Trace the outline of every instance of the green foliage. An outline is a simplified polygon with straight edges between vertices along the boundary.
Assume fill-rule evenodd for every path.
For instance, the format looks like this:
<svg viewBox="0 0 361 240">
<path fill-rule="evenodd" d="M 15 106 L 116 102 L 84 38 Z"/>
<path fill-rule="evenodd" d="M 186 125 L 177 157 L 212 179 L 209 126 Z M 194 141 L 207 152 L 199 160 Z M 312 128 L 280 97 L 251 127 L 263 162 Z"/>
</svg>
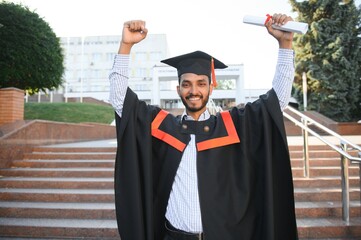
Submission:
<svg viewBox="0 0 361 240">
<path fill-rule="evenodd" d="M 32 94 L 38 92 L 39 90 L 52 89 L 59 87 L 62 83 L 62 77 L 64 70 L 63 61 L 64 57 L 60 44 L 60 40 L 55 34 L 49 25 L 36 13 L 31 11 L 26 7 L 22 5 L 2 1 L 0 4 L 0 24 L 3 25 L 0 29 L 0 88 L 13 87 L 25 90 Z"/>
<path fill-rule="evenodd" d="M 302 73 L 306 72 L 308 87 L 308 110 L 315 110 L 335 120 L 340 122 L 357 120 L 361 118 L 361 37 L 361 10 L 356 7 L 354 1 L 326 0 L 313 0 L 298 2 L 295 0 L 290 0 L 293 11 L 298 13 L 297 21 L 308 22 L 310 27 L 309 31 L 304 35 L 295 34 L 294 42 L 296 69 L 296 74 L 294 88 L 294 97 L 301 103 L 303 103 L 302 94 Z"/>
<path fill-rule="evenodd" d="M 217 85 L 216 89 L 219 90 L 232 90 L 236 88 L 236 81 L 233 79 L 226 79 L 224 80 L 217 80 Z"/>
<path fill-rule="evenodd" d="M 111 106 L 107 106 L 95 104 L 83 103 L 26 103 L 24 109 L 24 119 L 26 120 L 37 119 L 53 121 L 74 123 L 89 122 L 95 122 L 99 123 L 110 124 L 114 119 L 114 110 Z"/>
</svg>

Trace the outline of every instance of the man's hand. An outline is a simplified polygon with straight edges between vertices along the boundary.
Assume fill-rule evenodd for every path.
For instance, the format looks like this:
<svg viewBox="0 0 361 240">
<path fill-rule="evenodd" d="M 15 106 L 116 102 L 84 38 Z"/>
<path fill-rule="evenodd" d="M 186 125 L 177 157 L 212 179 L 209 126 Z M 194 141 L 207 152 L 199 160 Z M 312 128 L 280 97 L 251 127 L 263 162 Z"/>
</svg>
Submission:
<svg viewBox="0 0 361 240">
<path fill-rule="evenodd" d="M 131 49 L 133 45 L 138 43 L 144 39 L 146 38 L 148 31 L 146 27 L 145 26 L 145 21 L 139 20 L 131 20 L 133 21 L 128 21 L 124 23 L 123 28 L 121 44 L 119 50 L 119 54 L 129 54 Z"/>
<path fill-rule="evenodd" d="M 271 26 L 274 24 L 275 25 L 281 26 L 285 24 L 285 23 L 289 21 L 294 21 L 291 17 L 284 14 L 274 14 L 271 19 L 267 22 L 266 21 L 265 25 L 269 33 L 278 40 L 280 49 L 281 48 L 286 48 L 291 49 L 292 47 L 293 33 L 291 32 L 287 32 L 275 29 Z"/>
</svg>

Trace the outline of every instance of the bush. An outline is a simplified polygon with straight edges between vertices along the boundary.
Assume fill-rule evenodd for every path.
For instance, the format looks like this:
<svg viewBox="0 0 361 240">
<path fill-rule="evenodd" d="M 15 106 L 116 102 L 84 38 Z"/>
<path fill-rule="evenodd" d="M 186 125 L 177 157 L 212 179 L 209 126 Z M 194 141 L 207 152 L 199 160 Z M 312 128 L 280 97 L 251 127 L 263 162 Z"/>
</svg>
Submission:
<svg viewBox="0 0 361 240">
<path fill-rule="evenodd" d="M 0 88 L 13 87 L 26 90 L 31 94 L 36 93 L 40 90 L 52 89 L 57 88 L 62 84 L 62 76 L 64 72 L 63 60 L 64 58 L 60 44 L 60 40 L 55 34 L 49 25 L 36 13 L 29 10 L 29 8 L 19 4 L 5 2 L 1 2 L 0 5 L 0 36 Z"/>
</svg>

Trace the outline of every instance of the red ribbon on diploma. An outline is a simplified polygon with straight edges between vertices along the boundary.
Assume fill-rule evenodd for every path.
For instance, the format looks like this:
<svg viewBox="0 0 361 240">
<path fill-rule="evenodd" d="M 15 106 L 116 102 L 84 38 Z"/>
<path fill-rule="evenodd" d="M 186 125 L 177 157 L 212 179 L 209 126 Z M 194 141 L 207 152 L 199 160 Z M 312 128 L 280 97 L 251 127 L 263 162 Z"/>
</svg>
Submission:
<svg viewBox="0 0 361 240">
<path fill-rule="evenodd" d="M 268 14 L 266 15 L 267 17 L 264 24 L 265 26 L 267 22 L 272 19 L 272 16 Z"/>
</svg>

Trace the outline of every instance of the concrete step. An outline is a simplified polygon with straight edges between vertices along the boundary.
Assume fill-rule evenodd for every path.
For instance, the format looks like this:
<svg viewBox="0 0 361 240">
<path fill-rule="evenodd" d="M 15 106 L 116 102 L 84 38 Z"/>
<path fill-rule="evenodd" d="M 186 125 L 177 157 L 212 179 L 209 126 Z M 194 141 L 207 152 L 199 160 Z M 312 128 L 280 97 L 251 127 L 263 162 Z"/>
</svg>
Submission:
<svg viewBox="0 0 361 240">
<path fill-rule="evenodd" d="M 75 159 L 85 159 L 89 160 L 91 159 L 95 160 L 102 159 L 114 160 L 116 155 L 115 153 L 111 152 L 98 152 L 94 153 L 90 152 L 42 152 L 33 152 L 31 153 L 26 153 L 25 152 L 23 160 L 38 159 L 47 159 L 45 160 L 54 159 L 72 160 Z"/>
<path fill-rule="evenodd" d="M 114 181 L 113 177 L 107 178 L 98 178 L 94 177 L 84 178 L 70 178 L 48 177 L 2 177 L 0 180 L 0 188 L 53 188 L 76 189 L 80 188 L 83 189 L 114 189 Z M 341 188 L 341 178 L 336 176 L 327 176 L 329 177 L 310 178 L 306 178 L 302 177 L 298 178 L 294 177 L 294 187 L 297 188 Z M 360 182 L 358 177 L 350 177 L 349 181 L 350 187 L 358 188 Z"/>
<path fill-rule="evenodd" d="M 337 201 L 317 202 L 301 202 L 299 201 L 295 203 L 296 212 L 296 216 L 298 219 L 305 218 L 331 218 L 331 217 L 335 218 L 342 219 L 342 203 Z M 361 205 L 359 201 L 350 201 L 350 218 L 357 217 L 361 217 Z"/>
<path fill-rule="evenodd" d="M 304 202 L 309 201 L 314 202 L 333 201 L 337 201 L 341 202 L 342 200 L 342 195 L 341 188 L 295 188 L 294 191 L 295 202 Z M 350 201 L 360 201 L 360 188 L 350 188 L 349 194 L 350 196 Z"/>
<path fill-rule="evenodd" d="M 325 145 L 309 145 L 309 149 L 310 151 L 315 150 L 331 150 L 331 148 L 329 146 Z M 289 147 L 288 145 L 289 151 L 303 151 L 303 145 L 289 145 Z"/>
<path fill-rule="evenodd" d="M 329 157 L 331 158 L 311 158 L 309 162 L 309 163 L 311 167 L 324 166 L 341 166 L 341 163 L 340 158 L 333 158 Z M 294 167 L 302 167 L 304 166 L 304 162 L 303 158 L 295 158 L 291 159 L 291 166 Z"/>
<path fill-rule="evenodd" d="M 114 202 L 114 189 L 32 189 L 18 188 L 16 189 L 0 189 L 0 199 L 3 201 L 16 201 L 39 202 L 100 202 L 105 203 Z"/>
<path fill-rule="evenodd" d="M 317 167 L 310 167 L 309 171 L 310 175 L 310 177 L 318 177 L 337 176 L 341 176 L 341 167 L 335 167 L 337 166 L 332 167 L 328 166 L 319 166 Z M 302 167 L 293 167 L 292 170 L 293 177 L 297 177 L 297 178 L 305 176 L 304 175 L 304 168 Z M 357 166 L 349 166 L 349 176 L 359 176 L 359 167 Z"/>
<path fill-rule="evenodd" d="M 8 202 L 0 202 L 0 216 L 10 218 L 43 218 L 56 219 L 60 217 L 68 219 L 109 219 L 116 220 L 115 210 L 115 206 L 114 202 L 109 203 L 105 203 L 83 202 L 82 203 L 76 202 L 67 203 L 59 202 L 13 202 L 15 201 Z"/>
<path fill-rule="evenodd" d="M 106 178 L 96 178 L 92 177 L 86 178 L 69 178 L 47 177 L 2 177 L 0 180 L 0 188 L 43 188 L 78 189 L 78 188 L 85 189 L 114 189 L 114 177 Z"/>
<path fill-rule="evenodd" d="M 95 147 L 97 148 L 89 147 L 55 147 L 37 146 L 39 147 L 34 147 L 32 152 L 59 152 L 57 153 L 66 152 L 94 152 L 92 153 L 99 152 L 111 152 L 115 153 L 117 149 L 112 147 Z"/>
<path fill-rule="evenodd" d="M 33 238 L 49 237 L 56 238 L 60 237 L 63 238 L 78 238 L 82 235 L 82 238 L 95 237 L 103 239 L 103 237 L 110 238 L 114 238 L 118 237 L 116 222 L 115 220 L 92 220 L 70 219 L 56 219 L 18 218 L 0 218 L 0 225 L 4 226 L 0 231 L 0 236 L 10 236 L 25 237 L 30 236 Z M 300 239 L 331 239 L 330 236 L 334 239 L 352 239 L 361 236 L 361 218 L 351 218 L 349 222 L 345 222 L 341 220 L 332 218 L 312 219 L 301 218 L 297 220 L 298 232 Z"/>
<path fill-rule="evenodd" d="M 115 214 L 115 206 L 114 202 L 109 203 L 79 202 L 18 202 L 10 202 L 4 201 L 0 203 L 0 216 L 4 217 L 13 218 L 59 218 L 60 215 L 62 218 L 71 219 L 116 219 Z M 295 206 L 296 208 L 296 218 L 342 218 L 342 203 L 329 201 L 327 202 L 296 202 Z M 356 201 L 350 201 L 350 217 L 361 217 L 360 203 Z"/>
<path fill-rule="evenodd" d="M 339 176 L 326 176 L 324 177 L 308 177 L 310 178 L 302 177 L 293 177 L 293 184 L 295 188 L 328 188 L 332 187 L 337 188 L 341 188 L 341 177 Z M 349 183 L 350 187 L 354 187 L 355 188 L 359 187 L 360 182 L 359 177 L 355 176 L 351 176 L 350 178 L 349 176 Z"/>
<path fill-rule="evenodd" d="M 93 177 L 76 178 L 68 177 L 0 177 L 0 188 L 54 188 L 75 189 L 79 188 L 86 189 L 114 189 L 114 178 L 112 177 L 107 178 Z M 329 187 L 337 188 L 341 188 L 341 178 L 337 176 L 328 176 L 326 177 L 318 177 L 312 178 L 298 177 L 294 177 L 293 183 L 295 188 L 331 188 Z M 358 188 L 360 182 L 358 177 L 350 177 L 349 180 L 350 187 Z"/>
<path fill-rule="evenodd" d="M 309 152 L 309 157 L 312 158 L 330 158 L 328 157 L 335 158 L 340 158 L 340 154 L 337 152 L 333 150 L 312 150 L 310 151 Z M 304 155 L 303 151 L 299 151 L 295 150 L 297 151 L 290 151 L 290 157 L 293 158 L 302 158 Z M 357 152 L 353 151 L 348 152 L 353 156 L 357 156 Z"/>
<path fill-rule="evenodd" d="M 120 240 L 120 238 L 118 237 L 100 237 L 102 238 L 96 237 L 79 237 L 73 238 L 75 237 L 68 238 L 60 237 L 62 238 L 56 237 L 58 238 L 54 238 L 40 237 L 42 238 L 36 237 L 15 237 L 11 236 L 3 237 L 0 236 L 0 240 L 30 240 L 28 239 L 37 240 L 52 240 L 56 239 L 69 240 L 69 239 L 76 240 L 74 239 L 80 240 L 78 239 L 87 240 Z"/>
<path fill-rule="evenodd" d="M 40 159 L 36 160 L 19 160 L 13 161 L 13 168 L 79 168 L 84 167 L 91 168 L 89 167 L 102 168 L 114 168 L 115 161 L 113 160 L 99 159 L 101 160 L 62 160 L 64 159 L 59 160 L 55 159 L 51 160 L 43 160 Z"/>
<path fill-rule="evenodd" d="M 92 166 L 82 167 L 61 167 L 63 168 L 51 167 L 49 166 L 48 168 L 42 167 L 16 167 L 5 169 L 0 169 L 0 176 L 22 176 L 45 177 L 113 177 L 114 171 L 114 167 L 96 167 Z M 333 176 L 340 176 L 341 167 L 325 167 L 322 166 L 318 167 L 310 167 L 310 177 Z M 304 176 L 304 169 L 300 167 L 292 167 L 293 177 L 299 178 Z M 349 176 L 359 176 L 359 166 L 349 166 Z M 54 164 L 61 164 L 61 160 L 54 162 Z M 99 163 L 92 162 L 91 164 L 97 164 Z M 111 164 L 109 161 L 107 164 Z"/>
<path fill-rule="evenodd" d="M 93 148 L 46 148 L 35 148 L 33 152 L 24 154 L 24 159 L 60 159 L 54 157 L 58 156 L 62 159 L 71 159 L 71 155 L 75 157 L 72 159 L 115 159 L 116 149 L 110 148 L 99 148 L 101 149 Z M 332 150 L 310 150 L 309 155 L 310 158 L 333 158 L 340 159 L 340 154 Z M 291 159 L 303 159 L 303 150 L 291 150 L 290 155 Z M 351 155 L 357 156 L 357 152 L 350 151 Z M 93 158 L 96 156 L 101 156 L 99 157 Z"/>
<path fill-rule="evenodd" d="M 48 238 L 54 239 L 59 238 L 65 238 L 82 239 L 86 238 L 105 239 L 120 239 L 117 229 L 117 225 L 116 220 L 102 219 L 93 220 L 89 219 L 84 220 L 80 219 L 63 219 L 33 218 L 0 218 L 0 227 L 0 236 L 4 237 L 9 236 L 15 237 Z"/>
<path fill-rule="evenodd" d="M 105 178 L 103 177 L 109 178 L 114 176 L 114 168 L 11 168 L 9 169 L 0 169 L 0 176 L 15 177 L 82 177 L 94 177 Z"/>
<path fill-rule="evenodd" d="M 328 240 L 335 239 L 360 239 L 361 233 L 361 220 L 360 216 L 355 218 L 351 218 L 349 222 L 346 222 L 341 219 L 337 218 L 301 218 L 297 219 L 298 233 L 300 239 L 330 239 Z"/>
<path fill-rule="evenodd" d="M 66 202 L 114 202 L 114 189 L 48 189 L 10 188 L 7 189 L 0 189 L 0 198 L 4 201 L 23 201 Z M 325 201 L 341 201 L 342 197 L 341 189 L 337 188 L 295 188 L 294 192 L 295 200 L 303 202 L 308 201 L 320 202 Z M 350 200 L 355 201 L 360 200 L 360 192 L 359 188 L 350 188 Z"/>
</svg>

